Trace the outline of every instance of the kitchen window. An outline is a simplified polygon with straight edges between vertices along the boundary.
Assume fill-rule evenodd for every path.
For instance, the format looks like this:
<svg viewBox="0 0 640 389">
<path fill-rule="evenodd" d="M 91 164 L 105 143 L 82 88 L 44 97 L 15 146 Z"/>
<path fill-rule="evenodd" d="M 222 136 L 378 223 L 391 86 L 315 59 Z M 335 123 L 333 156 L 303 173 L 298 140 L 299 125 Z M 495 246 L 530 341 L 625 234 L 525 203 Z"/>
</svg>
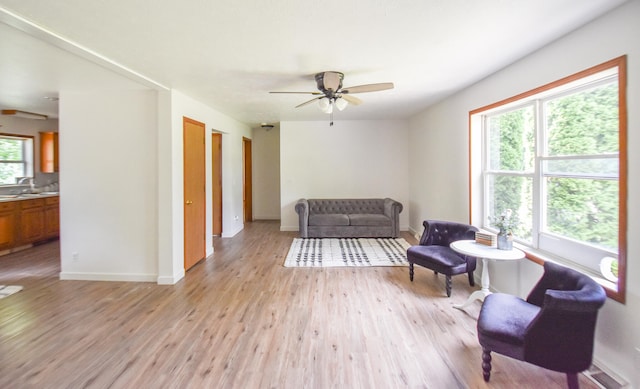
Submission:
<svg viewBox="0 0 640 389">
<path fill-rule="evenodd" d="M 510 210 L 519 220 L 513 236 L 533 260 L 556 260 L 593 276 L 601 281 L 611 297 L 624 303 L 626 255 L 626 57 L 622 57 L 535 90 L 471 113 L 471 151 L 479 154 L 475 181 L 480 188 L 472 189 L 472 204 L 480 208 L 474 221 L 485 229 L 496 232 L 489 219 Z"/>
<path fill-rule="evenodd" d="M 21 178 L 26 177 L 33 177 L 34 142 L 34 138 L 30 136 L 7 134 L 0 134 L 0 185 L 16 185 Z"/>
</svg>

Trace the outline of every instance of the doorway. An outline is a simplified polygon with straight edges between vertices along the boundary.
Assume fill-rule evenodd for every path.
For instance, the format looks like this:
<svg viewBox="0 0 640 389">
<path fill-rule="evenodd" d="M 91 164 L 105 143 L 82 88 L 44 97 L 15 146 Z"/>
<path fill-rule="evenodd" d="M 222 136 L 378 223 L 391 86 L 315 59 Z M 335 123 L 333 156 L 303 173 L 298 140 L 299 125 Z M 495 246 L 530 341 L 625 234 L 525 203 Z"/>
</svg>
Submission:
<svg viewBox="0 0 640 389">
<path fill-rule="evenodd" d="M 243 137 L 243 220 L 245 223 L 253 220 L 252 213 L 252 144 L 250 139 Z"/>
<path fill-rule="evenodd" d="M 184 267 L 186 272 L 206 256 L 206 220 L 205 216 L 206 206 L 205 171 L 205 124 L 188 118 L 183 117 L 183 185 L 184 203 L 183 207 L 184 213 Z"/>
<path fill-rule="evenodd" d="M 222 169 L 222 133 L 212 133 L 212 144 L 211 148 L 212 152 L 212 232 L 214 236 L 222 236 Z"/>
</svg>

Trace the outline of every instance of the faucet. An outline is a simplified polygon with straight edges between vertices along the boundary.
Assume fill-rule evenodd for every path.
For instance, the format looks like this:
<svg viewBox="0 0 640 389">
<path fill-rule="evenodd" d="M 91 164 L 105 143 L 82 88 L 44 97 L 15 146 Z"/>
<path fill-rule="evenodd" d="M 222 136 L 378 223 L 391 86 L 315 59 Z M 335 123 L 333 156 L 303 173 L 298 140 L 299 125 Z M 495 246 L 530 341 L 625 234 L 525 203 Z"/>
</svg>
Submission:
<svg viewBox="0 0 640 389">
<path fill-rule="evenodd" d="M 19 180 L 18 179 L 17 185 L 21 185 L 24 184 L 25 181 L 29 181 L 30 191 L 33 191 L 34 187 L 34 184 L 33 177 L 24 177 Z M 25 189 L 21 191 L 23 192 L 21 193 L 28 193 L 26 189 Z"/>
</svg>

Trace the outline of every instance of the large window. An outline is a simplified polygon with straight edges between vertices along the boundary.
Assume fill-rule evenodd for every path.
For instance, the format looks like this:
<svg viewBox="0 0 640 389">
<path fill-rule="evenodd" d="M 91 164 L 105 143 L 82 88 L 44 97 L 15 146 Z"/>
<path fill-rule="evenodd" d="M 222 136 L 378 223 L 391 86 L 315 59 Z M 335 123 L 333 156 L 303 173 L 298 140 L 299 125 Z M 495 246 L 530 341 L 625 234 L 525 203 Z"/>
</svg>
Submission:
<svg viewBox="0 0 640 389">
<path fill-rule="evenodd" d="M 471 113 L 472 131 L 482 133 L 472 150 L 481 150 L 481 168 L 476 170 L 480 177 L 477 181 L 482 189 L 471 192 L 482 197 L 482 201 L 475 201 L 481 208 L 483 228 L 495 231 L 491 223 L 492 218 L 510 209 L 518 221 L 514 232 L 515 240 L 529 250 L 529 257 L 535 259 L 547 258 L 558 260 L 601 279 L 612 297 L 624 302 L 624 278 L 626 242 L 626 138 L 625 56 L 522 95 Z"/>
<path fill-rule="evenodd" d="M 33 177 L 33 137 L 7 134 L 0 134 L 0 185 L 15 185 L 21 177 Z"/>
</svg>

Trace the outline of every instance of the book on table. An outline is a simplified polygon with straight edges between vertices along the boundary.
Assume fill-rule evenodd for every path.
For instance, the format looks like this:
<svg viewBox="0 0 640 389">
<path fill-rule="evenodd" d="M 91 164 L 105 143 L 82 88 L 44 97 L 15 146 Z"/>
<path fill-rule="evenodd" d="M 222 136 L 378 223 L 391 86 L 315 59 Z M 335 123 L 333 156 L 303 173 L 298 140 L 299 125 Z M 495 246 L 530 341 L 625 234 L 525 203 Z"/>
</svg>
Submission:
<svg viewBox="0 0 640 389">
<path fill-rule="evenodd" d="M 495 234 L 482 232 L 476 232 L 475 235 L 475 239 L 476 243 L 477 243 L 489 246 L 496 246 L 497 242 L 497 237 Z"/>
</svg>

